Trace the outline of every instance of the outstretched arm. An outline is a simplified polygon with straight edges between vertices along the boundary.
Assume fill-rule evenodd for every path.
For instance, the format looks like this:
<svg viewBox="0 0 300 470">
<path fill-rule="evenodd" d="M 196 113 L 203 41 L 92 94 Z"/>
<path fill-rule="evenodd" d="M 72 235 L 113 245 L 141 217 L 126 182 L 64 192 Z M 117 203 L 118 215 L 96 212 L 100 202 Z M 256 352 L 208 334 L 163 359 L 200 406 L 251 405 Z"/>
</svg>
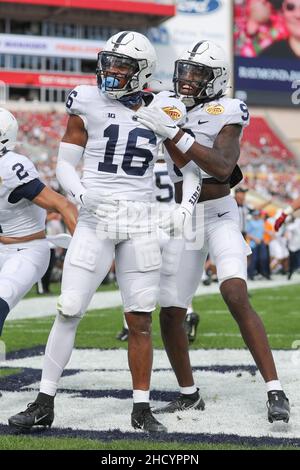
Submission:
<svg viewBox="0 0 300 470">
<path fill-rule="evenodd" d="M 160 108 L 150 109 L 144 108 L 136 112 L 136 120 L 151 129 L 156 133 L 162 136 L 165 140 L 166 145 L 169 145 L 168 140 L 171 142 L 170 154 L 174 159 L 179 161 L 182 159 L 187 162 L 192 160 L 202 169 L 207 173 L 222 182 L 227 180 L 231 175 L 239 157 L 240 151 L 239 141 L 241 136 L 242 126 L 238 124 L 229 124 L 224 126 L 215 140 L 212 148 L 207 147 L 197 143 L 193 137 L 179 128 Z M 179 152 L 175 151 L 176 148 Z"/>
<path fill-rule="evenodd" d="M 41 207 L 45 209 L 50 209 L 54 210 L 62 215 L 64 221 L 70 233 L 73 234 L 76 226 L 78 213 L 77 209 L 74 204 L 69 201 L 63 196 L 48 187 L 44 187 L 40 193 L 31 201 Z"/>
</svg>

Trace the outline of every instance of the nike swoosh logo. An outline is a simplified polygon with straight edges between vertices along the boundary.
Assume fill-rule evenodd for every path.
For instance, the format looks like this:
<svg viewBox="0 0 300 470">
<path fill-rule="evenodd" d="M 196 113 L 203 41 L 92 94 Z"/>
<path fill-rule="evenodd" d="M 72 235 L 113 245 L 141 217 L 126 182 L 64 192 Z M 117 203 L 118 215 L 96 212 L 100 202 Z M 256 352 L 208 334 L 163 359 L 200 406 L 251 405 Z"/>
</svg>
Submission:
<svg viewBox="0 0 300 470">
<path fill-rule="evenodd" d="M 167 126 L 165 127 L 172 128 L 176 128 L 175 124 L 174 126 L 165 125 Z"/>
<path fill-rule="evenodd" d="M 26 249 L 24 248 L 22 249 L 18 248 L 17 251 L 22 251 Z"/>
<path fill-rule="evenodd" d="M 36 424 L 41 421 L 48 416 L 48 413 L 43 416 L 39 418 L 35 417 L 34 424 Z"/>
<path fill-rule="evenodd" d="M 200 125 L 210 122 L 208 121 L 203 121 L 199 120 L 198 123 L 198 125 Z"/>
<path fill-rule="evenodd" d="M 222 217 L 230 212 L 231 211 L 229 211 L 222 213 L 218 213 L 218 216 L 219 218 Z"/>
</svg>

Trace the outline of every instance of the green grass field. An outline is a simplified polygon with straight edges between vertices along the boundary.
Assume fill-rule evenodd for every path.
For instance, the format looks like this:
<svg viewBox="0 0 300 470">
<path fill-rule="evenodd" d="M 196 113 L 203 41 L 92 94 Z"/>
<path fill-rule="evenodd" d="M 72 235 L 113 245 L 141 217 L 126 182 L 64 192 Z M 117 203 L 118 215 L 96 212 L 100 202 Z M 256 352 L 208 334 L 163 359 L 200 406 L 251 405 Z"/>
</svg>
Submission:
<svg viewBox="0 0 300 470">
<path fill-rule="evenodd" d="M 296 285 L 272 289 L 257 290 L 251 292 L 251 300 L 255 308 L 261 315 L 267 330 L 271 347 L 275 349 L 292 349 L 294 341 L 299 340 L 300 292 L 300 286 Z M 143 441 L 119 441 L 107 443 L 82 439 L 35 438 L 30 436 L 10 436 L 0 435 L 0 449 L 110 449 L 175 449 L 179 450 L 188 449 L 247 449 L 251 447 L 247 447 L 232 445 L 207 444 L 159 443 Z M 228 312 L 224 303 L 219 295 L 205 295 L 194 299 L 194 310 L 200 313 L 201 318 L 197 338 L 191 347 L 192 349 L 229 348 L 239 349 L 245 347 L 235 323 Z M 127 344 L 116 340 L 115 335 L 122 327 L 122 308 L 89 311 L 79 326 L 76 339 L 76 348 L 126 348 Z M 53 316 L 34 320 L 26 320 L 7 322 L 1 339 L 6 343 L 7 352 L 45 344 L 53 321 Z M 153 342 L 155 348 L 162 348 L 158 322 L 158 310 L 153 314 Z M 9 374 L 8 370 L 4 369 L 0 375 Z M 283 450 L 288 447 L 278 447 Z M 17 370 L 11 370 L 12 374 Z"/>
<path fill-rule="evenodd" d="M 113 282 L 114 283 L 102 284 L 97 290 L 97 292 L 102 292 L 106 291 L 117 290 L 118 288 L 117 284 Z M 51 283 L 51 294 L 49 295 L 54 295 L 58 296 L 60 293 L 60 283 L 56 282 L 52 282 L 54 283 Z M 34 285 L 24 298 L 26 299 L 36 297 L 40 296 L 37 293 L 37 289 L 36 285 Z"/>
</svg>

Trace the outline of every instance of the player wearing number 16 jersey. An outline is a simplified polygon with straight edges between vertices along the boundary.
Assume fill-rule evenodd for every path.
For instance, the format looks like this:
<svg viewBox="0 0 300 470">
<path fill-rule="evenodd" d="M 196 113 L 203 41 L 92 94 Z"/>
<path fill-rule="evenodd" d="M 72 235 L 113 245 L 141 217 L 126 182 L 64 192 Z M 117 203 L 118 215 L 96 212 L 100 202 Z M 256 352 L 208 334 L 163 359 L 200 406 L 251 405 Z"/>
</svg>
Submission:
<svg viewBox="0 0 300 470">
<path fill-rule="evenodd" d="M 95 291 L 109 270 L 115 254 L 116 275 L 122 296 L 125 314 L 129 329 L 128 355 L 133 385 L 133 411 L 131 417 L 132 426 L 150 432 L 167 430 L 152 415 L 149 404 L 149 393 L 152 364 L 151 313 L 155 308 L 158 294 L 161 257 L 152 207 L 153 195 L 153 168 L 163 138 L 135 120 L 135 112 L 142 107 L 151 107 L 154 102 L 178 123 L 185 119 L 185 106 L 177 99 L 164 95 L 155 97 L 151 94 L 142 92 L 153 74 L 156 63 L 156 55 L 153 47 L 146 37 L 136 32 L 124 31 L 113 36 L 98 55 L 97 86 L 79 86 L 70 93 L 66 105 L 70 115 L 66 132 L 60 146 L 57 169 L 57 178 L 64 189 L 75 198 L 81 206 L 77 227 L 65 259 L 62 282 L 62 290 L 58 305 L 58 314 L 48 340 L 40 391 L 36 401 L 25 413 L 16 415 L 9 420 L 11 425 L 29 429 L 35 424 L 51 424 L 53 420 L 53 404 L 60 376 L 71 355 L 77 327 Z M 196 165 L 186 165 L 183 170 L 189 182 L 188 187 L 191 192 L 178 209 L 178 217 L 184 221 L 192 212 L 194 202 L 190 198 L 194 191 L 199 191 L 200 173 Z M 83 157 L 83 175 L 81 181 L 74 168 Z M 176 131 L 176 125 L 172 119 L 167 134 L 171 137 Z"/>
</svg>

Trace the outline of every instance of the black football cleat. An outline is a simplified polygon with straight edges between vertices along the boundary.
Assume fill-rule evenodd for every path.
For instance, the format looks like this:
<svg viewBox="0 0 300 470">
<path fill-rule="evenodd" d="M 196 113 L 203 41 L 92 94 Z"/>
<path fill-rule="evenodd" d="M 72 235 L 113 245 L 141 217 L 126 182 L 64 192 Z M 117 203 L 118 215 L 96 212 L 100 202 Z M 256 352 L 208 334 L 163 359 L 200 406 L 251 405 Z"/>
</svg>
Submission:
<svg viewBox="0 0 300 470">
<path fill-rule="evenodd" d="M 54 419 L 54 407 L 36 402 L 29 403 L 26 410 L 19 413 L 13 416 L 8 419 L 9 426 L 17 430 L 25 432 L 30 431 L 33 426 L 40 426 L 51 427 Z"/>
<path fill-rule="evenodd" d="M 267 403 L 268 413 L 268 420 L 271 424 L 274 421 L 283 421 L 287 424 L 289 422 L 290 412 L 289 400 L 288 399 L 283 391 L 278 391 L 276 390 L 268 392 L 268 399 Z"/>
<path fill-rule="evenodd" d="M 199 314 L 195 312 L 192 312 L 188 314 L 187 313 L 184 324 L 185 330 L 187 334 L 189 343 L 191 343 L 195 341 L 196 337 L 197 329 L 200 319 L 200 318 Z"/>
<path fill-rule="evenodd" d="M 120 340 L 121 341 L 127 341 L 128 339 L 129 332 L 127 328 L 123 327 L 121 331 L 117 334 L 116 339 Z"/>
<path fill-rule="evenodd" d="M 167 428 L 162 424 L 158 421 L 155 418 L 152 414 L 150 407 L 149 408 L 138 410 L 133 410 L 131 417 L 131 424 L 134 429 L 140 429 L 149 433 L 156 432 L 167 432 Z"/>
<path fill-rule="evenodd" d="M 172 401 L 165 406 L 153 410 L 154 415 L 155 414 L 168 413 L 172 413 L 194 409 L 197 410 L 205 410 L 205 405 L 204 401 L 199 393 L 199 389 L 196 390 L 198 391 L 191 395 L 186 395 L 182 394 L 176 399 Z"/>
</svg>

